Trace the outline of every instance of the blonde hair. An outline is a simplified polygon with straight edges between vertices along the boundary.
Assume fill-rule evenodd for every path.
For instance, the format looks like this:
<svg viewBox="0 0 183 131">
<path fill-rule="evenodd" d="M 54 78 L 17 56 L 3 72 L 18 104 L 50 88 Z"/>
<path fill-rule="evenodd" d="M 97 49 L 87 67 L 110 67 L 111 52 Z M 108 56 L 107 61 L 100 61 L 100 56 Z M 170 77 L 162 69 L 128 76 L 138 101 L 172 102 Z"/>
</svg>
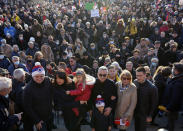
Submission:
<svg viewBox="0 0 183 131">
<path fill-rule="evenodd" d="M 76 74 L 74 78 L 75 83 L 79 82 L 78 81 L 76 77 L 77 75 L 81 75 L 83 80 L 82 82 L 83 84 L 83 91 L 85 89 L 86 83 L 86 74 L 84 70 L 85 69 L 79 68 L 76 70 Z"/>
<path fill-rule="evenodd" d="M 124 69 L 120 75 L 120 80 L 122 80 L 122 77 L 127 76 L 125 77 L 130 78 L 130 86 L 132 83 L 132 75 L 129 71 L 125 69 L 125 71 Z"/>
</svg>

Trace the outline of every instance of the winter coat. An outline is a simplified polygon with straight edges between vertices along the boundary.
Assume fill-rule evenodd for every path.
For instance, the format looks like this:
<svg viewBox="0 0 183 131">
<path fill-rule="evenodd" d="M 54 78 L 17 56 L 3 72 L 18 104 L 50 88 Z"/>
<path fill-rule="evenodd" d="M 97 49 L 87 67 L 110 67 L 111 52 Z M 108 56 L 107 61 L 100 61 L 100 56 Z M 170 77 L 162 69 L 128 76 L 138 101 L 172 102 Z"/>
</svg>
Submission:
<svg viewBox="0 0 183 131">
<path fill-rule="evenodd" d="M 25 85 L 26 84 L 15 79 L 13 79 L 12 84 L 12 91 L 10 92 L 10 96 L 11 100 L 15 103 L 15 113 L 18 113 L 23 112 L 23 108 L 22 104 L 23 98 L 23 88 Z"/>
<path fill-rule="evenodd" d="M 75 101 L 88 101 L 90 97 L 92 88 L 93 88 L 93 85 L 88 85 L 86 84 L 84 89 L 83 84 L 84 83 L 78 83 L 80 84 L 76 83 L 76 87 L 78 87 L 74 90 L 71 90 L 70 93 L 71 96 L 76 96 Z"/>
<path fill-rule="evenodd" d="M 109 126 L 112 126 L 113 122 L 113 119 L 111 113 L 109 116 L 105 116 L 104 113 L 99 112 L 98 109 L 94 109 L 93 113 L 92 111 L 91 124 L 91 128 L 95 128 L 95 131 L 108 131 Z"/>
<path fill-rule="evenodd" d="M 8 108 L 9 110 L 9 103 L 8 99 L 3 96 L 0 95 L 0 130 L 3 131 L 11 131 L 13 126 L 19 121 L 17 116 L 13 115 L 9 115 Z"/>
<path fill-rule="evenodd" d="M 72 107 L 76 107 L 80 105 L 79 102 L 75 102 L 74 98 L 75 100 L 75 97 L 74 96 L 68 95 L 67 96 L 66 91 L 74 90 L 75 89 L 75 85 L 73 81 L 72 83 L 68 84 L 58 85 L 53 85 L 54 89 L 54 108 L 57 110 L 61 110 L 65 111 L 69 108 L 70 110 Z"/>
<path fill-rule="evenodd" d="M 137 100 L 137 89 L 135 85 L 133 84 L 129 85 L 129 87 L 128 88 L 123 90 L 124 91 L 121 91 L 122 85 L 121 81 L 116 83 L 117 89 L 118 99 L 115 112 L 115 118 L 122 118 L 120 119 L 126 118 L 130 121 L 131 121 L 133 117 L 133 113 L 136 106 Z M 122 129 L 127 129 L 127 127 L 125 126 L 120 126 L 117 128 Z"/>
<path fill-rule="evenodd" d="M 53 93 L 53 89 L 51 81 L 48 77 L 45 77 L 44 81 L 40 84 L 37 83 L 33 80 L 31 80 L 25 88 L 24 90 L 23 97 L 23 105 L 25 112 L 24 112 L 26 116 L 26 120 L 27 120 L 31 123 L 36 124 L 42 120 L 45 121 L 50 120 L 52 116 L 52 109 Z"/>
<path fill-rule="evenodd" d="M 8 27 L 5 27 L 4 29 L 4 33 L 6 36 L 8 32 L 10 34 L 12 38 L 14 38 L 16 33 L 16 29 L 12 26 Z"/>
<path fill-rule="evenodd" d="M 153 114 L 155 109 L 157 108 L 158 102 L 158 91 L 156 87 L 149 81 L 147 79 L 143 84 L 137 82 L 139 81 L 135 80 L 134 83 L 136 85 L 137 89 L 137 103 L 135 111 L 135 115 L 141 115 L 141 117 L 145 117 L 150 116 L 151 118 Z"/>
<path fill-rule="evenodd" d="M 39 50 L 35 47 L 33 49 L 29 48 L 26 50 L 26 55 L 30 55 L 30 56 L 34 57 L 35 53 Z"/>
<path fill-rule="evenodd" d="M 166 90 L 164 99 L 166 100 L 164 101 L 167 101 L 166 107 L 168 108 L 166 109 L 172 112 L 175 112 L 180 111 L 182 103 L 183 97 L 183 87 L 182 89 L 183 85 L 182 87 L 183 83 L 183 73 L 181 74 L 180 74 L 176 76 L 171 80 L 168 83 Z"/>
<path fill-rule="evenodd" d="M 43 30 L 41 25 L 39 24 L 36 25 L 33 25 L 31 31 L 33 36 L 36 37 L 37 36 L 37 32 L 40 31 L 42 35 Z"/>
<path fill-rule="evenodd" d="M 104 100 L 105 104 L 105 107 L 111 107 L 113 109 L 115 108 L 117 100 L 117 89 L 113 81 L 112 81 L 108 79 L 106 79 L 102 84 L 99 79 L 97 79 L 92 90 L 92 91 L 89 103 L 90 108 L 95 107 L 95 102 L 98 95 L 101 95 Z M 112 100 L 112 98 L 111 100 L 112 96 L 116 97 L 116 99 Z"/>
<path fill-rule="evenodd" d="M 8 68 L 8 70 L 11 76 L 13 76 L 13 73 L 16 68 L 15 68 L 14 64 L 11 64 Z M 24 65 L 20 63 L 18 66 L 18 68 L 23 68 L 25 72 L 28 72 L 28 70 L 25 65 Z"/>
<path fill-rule="evenodd" d="M 10 64 L 10 60 L 5 56 L 4 57 L 1 61 L 0 59 L 0 68 L 8 69 L 8 68 Z"/>
</svg>

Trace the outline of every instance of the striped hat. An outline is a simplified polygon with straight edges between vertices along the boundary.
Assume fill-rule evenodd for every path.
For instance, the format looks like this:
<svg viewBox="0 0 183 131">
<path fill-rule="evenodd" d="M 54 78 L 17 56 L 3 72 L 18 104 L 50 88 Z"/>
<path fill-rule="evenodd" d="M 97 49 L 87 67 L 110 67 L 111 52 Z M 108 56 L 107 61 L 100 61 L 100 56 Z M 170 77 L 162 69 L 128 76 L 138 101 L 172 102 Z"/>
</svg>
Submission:
<svg viewBox="0 0 183 131">
<path fill-rule="evenodd" d="M 96 105 L 97 109 L 99 107 L 105 106 L 105 104 L 104 99 L 100 96 L 102 95 L 98 95 L 96 101 Z"/>
<path fill-rule="evenodd" d="M 32 77 L 33 77 L 39 74 L 44 75 L 45 75 L 45 70 L 44 69 L 39 62 L 36 62 L 35 65 L 32 70 Z"/>
</svg>

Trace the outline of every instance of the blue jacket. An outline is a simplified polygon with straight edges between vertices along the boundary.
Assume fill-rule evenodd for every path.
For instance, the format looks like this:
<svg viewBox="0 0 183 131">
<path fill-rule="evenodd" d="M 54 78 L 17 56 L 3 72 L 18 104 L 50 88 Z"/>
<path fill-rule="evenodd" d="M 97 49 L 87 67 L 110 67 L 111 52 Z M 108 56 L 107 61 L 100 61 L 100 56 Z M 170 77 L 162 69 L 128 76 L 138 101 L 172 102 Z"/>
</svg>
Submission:
<svg viewBox="0 0 183 131">
<path fill-rule="evenodd" d="M 9 26 L 11 27 L 5 27 L 4 30 L 4 34 L 7 35 L 7 33 L 10 33 L 11 37 L 15 38 L 16 30 L 13 26 Z"/>
<path fill-rule="evenodd" d="M 33 49 L 29 48 L 26 50 L 26 55 L 30 55 L 30 56 L 34 57 L 34 55 L 38 50 L 35 46 Z"/>
<path fill-rule="evenodd" d="M 10 62 L 8 58 L 6 57 L 5 57 L 1 60 L 0 61 L 0 67 L 5 69 L 9 69 L 8 68 L 10 64 Z"/>
<path fill-rule="evenodd" d="M 16 68 L 15 68 L 14 64 L 11 64 L 8 68 L 8 70 L 11 76 L 13 76 L 13 73 Z M 25 65 L 24 65 L 20 63 L 18 66 L 18 68 L 23 68 L 25 72 L 28 72 L 28 70 Z"/>
<path fill-rule="evenodd" d="M 19 58 L 19 56 L 18 52 L 13 51 L 11 55 L 13 57 L 14 56 L 18 56 Z"/>
</svg>

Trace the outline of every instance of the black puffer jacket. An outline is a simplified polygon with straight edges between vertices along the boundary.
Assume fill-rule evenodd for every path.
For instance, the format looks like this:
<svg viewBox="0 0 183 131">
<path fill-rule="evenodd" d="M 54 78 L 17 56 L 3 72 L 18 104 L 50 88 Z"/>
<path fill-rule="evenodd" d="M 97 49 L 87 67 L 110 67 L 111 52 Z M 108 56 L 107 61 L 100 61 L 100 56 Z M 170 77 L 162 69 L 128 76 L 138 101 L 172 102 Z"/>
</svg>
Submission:
<svg viewBox="0 0 183 131">
<path fill-rule="evenodd" d="M 167 110 L 174 112 L 175 111 L 180 111 L 183 98 L 183 73 L 181 74 L 176 76 L 171 80 L 168 82 L 168 86 L 167 86 L 164 99 L 166 99 L 163 101 L 167 101 L 166 108 L 167 106 Z"/>
<path fill-rule="evenodd" d="M 105 104 L 105 107 L 111 107 L 113 109 L 115 108 L 117 100 L 117 87 L 115 86 L 114 82 L 108 79 L 105 79 L 107 80 L 103 83 L 101 83 L 99 79 L 97 79 L 93 89 L 92 88 L 92 92 L 91 97 L 89 102 L 90 108 L 90 109 L 94 106 L 95 106 L 96 99 L 98 95 L 101 95 L 104 100 Z M 116 98 L 115 100 L 110 99 L 112 98 L 110 97 L 115 96 Z"/>
<path fill-rule="evenodd" d="M 66 94 L 66 91 L 74 90 L 75 88 L 75 84 L 73 83 L 69 84 L 64 84 L 60 86 L 58 85 L 54 85 L 54 104 L 55 110 L 65 110 L 73 108 L 71 107 L 75 107 L 79 106 L 79 102 L 75 102 L 75 97 Z"/>
<path fill-rule="evenodd" d="M 37 83 L 33 80 L 31 80 L 25 88 L 23 95 L 23 105 L 25 113 L 25 114 L 28 118 L 28 120 L 32 123 L 36 124 L 42 120 L 45 121 L 49 120 L 52 116 L 52 107 L 53 93 L 53 89 L 51 81 L 48 77 L 45 77 L 44 81 L 40 84 Z"/>
</svg>

